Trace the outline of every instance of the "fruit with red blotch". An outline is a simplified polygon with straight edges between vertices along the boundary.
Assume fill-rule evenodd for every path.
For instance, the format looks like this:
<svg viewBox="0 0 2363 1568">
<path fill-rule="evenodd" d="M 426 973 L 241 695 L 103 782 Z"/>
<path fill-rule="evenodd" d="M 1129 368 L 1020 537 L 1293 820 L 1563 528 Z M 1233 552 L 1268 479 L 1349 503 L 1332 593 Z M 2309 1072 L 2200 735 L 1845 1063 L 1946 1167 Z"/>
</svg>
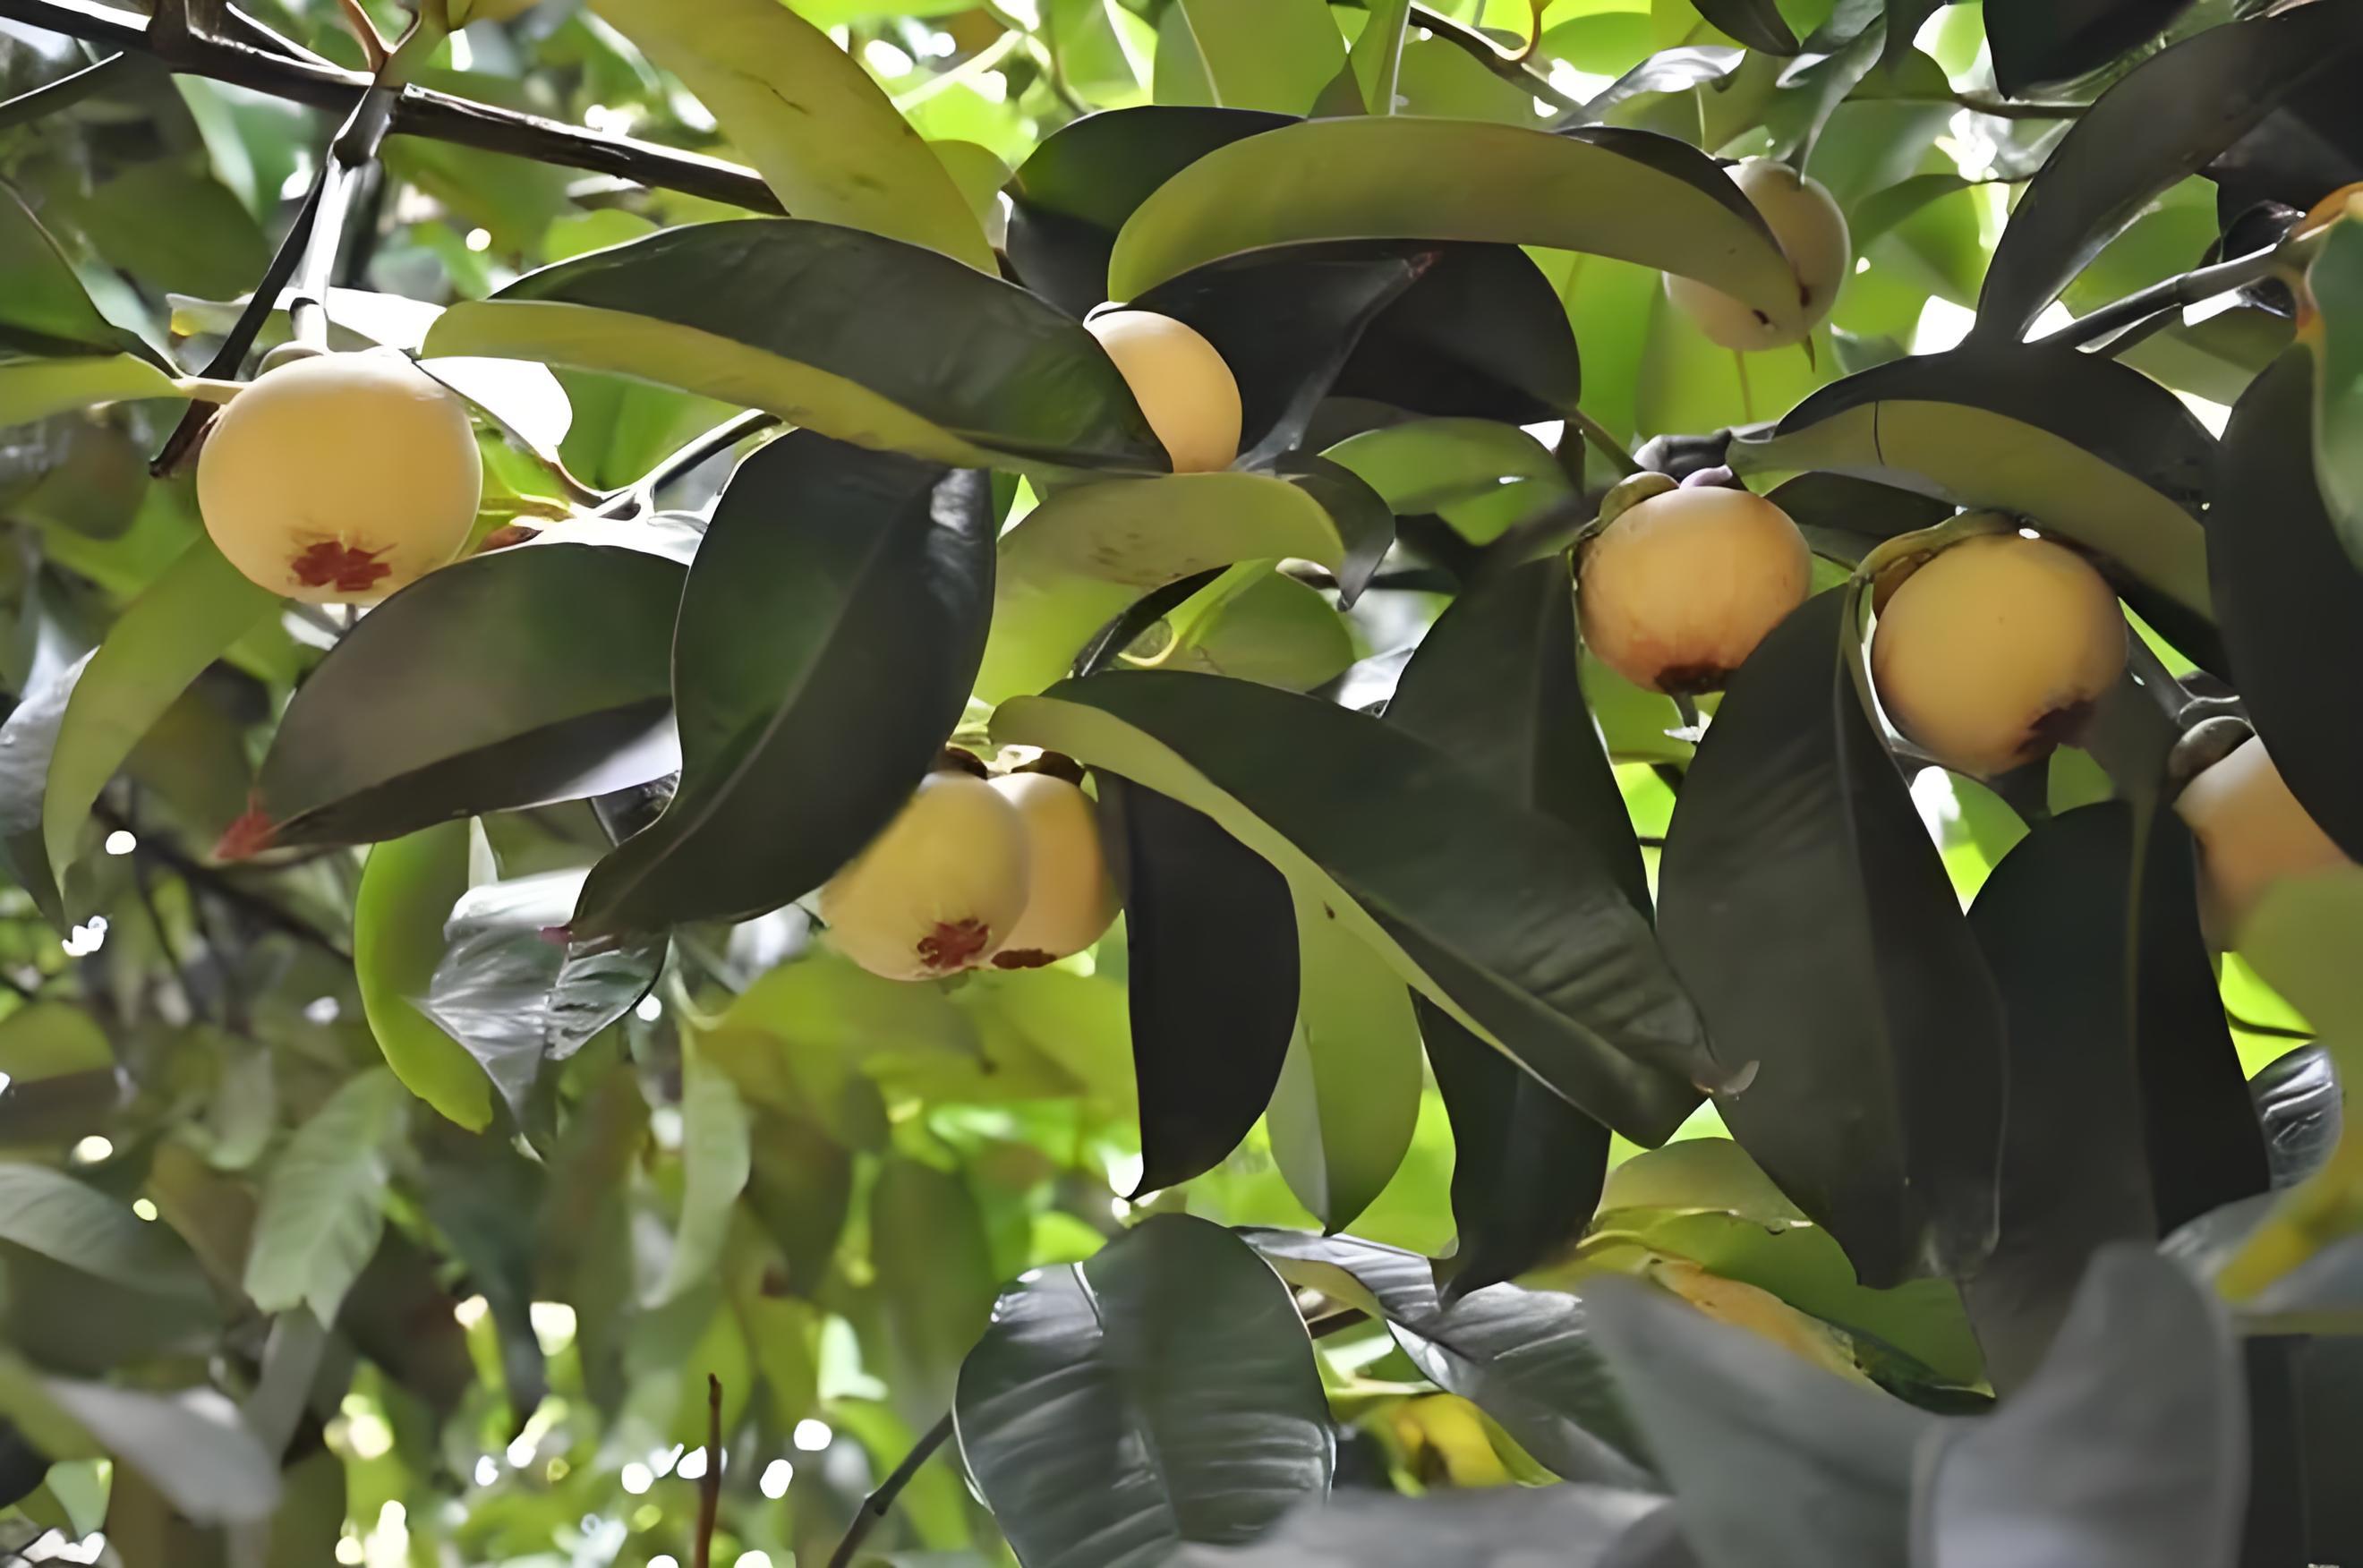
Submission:
<svg viewBox="0 0 2363 1568">
<path fill-rule="evenodd" d="M 1666 489 L 1618 510 L 1581 552 L 1579 600 L 1584 642 L 1598 657 L 1635 684 L 1670 694 L 1693 695 L 1720 689 L 1758 644 L 1808 596 L 1812 568 L 1809 547 L 1793 522 L 1778 505 L 1745 491 L 1699 486 Z"/>
<path fill-rule="evenodd" d="M 1018 807 L 986 781 L 965 772 L 941 771 L 929 775 L 891 823 L 819 891 L 816 909 L 837 950 L 870 973 L 898 980 L 926 980 L 984 966 L 1004 944 L 1026 907 L 1028 881 L 1028 845 L 1026 821 Z"/>
<path fill-rule="evenodd" d="M 1012 773 L 992 779 L 992 787 L 1016 807 L 1025 823 L 1028 853 L 1027 893 L 1024 911 L 992 960 L 996 968 L 1033 968 L 1071 955 L 1095 943 L 1113 922 L 1120 903 L 1099 838 L 1095 804 L 1079 786 L 1049 773 Z"/>
<path fill-rule="evenodd" d="M 2097 701 L 2125 668 L 2128 629 L 2112 588 L 2082 556 L 2053 541 L 2006 530 L 1963 538 L 1913 569 L 1880 607 L 1870 646 L 1870 668 L 1880 705 L 1900 732 L 1946 767 L 1988 778 L 2040 757 L 2080 734 Z"/>
<path fill-rule="evenodd" d="M 1106 310 L 1084 324 L 1116 366 L 1178 473 L 1226 469 L 1237 454 L 1243 418 L 1240 392 L 1227 364 L 1210 342 L 1188 325 L 1156 313 L 1137 310 Z"/>
<path fill-rule="evenodd" d="M 2252 736 L 2197 775 L 2176 800 L 2175 806 L 2199 842 L 2203 874 L 2202 897 L 2207 927 L 2222 944 L 2228 945 L 2264 894 L 2281 878 L 2334 869 L 2352 863 L 2292 794 L 2259 738 Z"/>
<path fill-rule="evenodd" d="M 1758 157 L 1743 160 L 1726 171 L 1762 217 L 1788 259 L 1799 285 L 1799 310 L 1776 320 L 1741 301 L 1696 280 L 1668 273 L 1665 286 L 1670 300 L 1716 345 L 1739 351 L 1766 350 L 1802 342 L 1831 312 L 1851 259 L 1850 237 L 1843 212 L 1824 186 L 1774 159 Z"/>
<path fill-rule="evenodd" d="M 456 557 L 474 525 L 482 487 L 482 464 L 466 403 L 396 351 L 383 349 L 283 359 L 239 392 L 216 417 L 202 448 L 197 475 L 198 501 L 207 531 L 227 558 L 252 581 L 291 598 L 315 602 L 377 601 Z"/>
</svg>

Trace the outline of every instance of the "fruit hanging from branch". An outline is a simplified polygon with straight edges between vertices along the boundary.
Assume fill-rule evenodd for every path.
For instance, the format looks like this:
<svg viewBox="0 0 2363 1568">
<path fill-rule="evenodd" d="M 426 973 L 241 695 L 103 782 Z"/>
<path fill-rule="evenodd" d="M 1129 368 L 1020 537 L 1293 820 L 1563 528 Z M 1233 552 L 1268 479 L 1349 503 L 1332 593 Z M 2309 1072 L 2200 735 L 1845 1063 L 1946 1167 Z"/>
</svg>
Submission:
<svg viewBox="0 0 2363 1568">
<path fill-rule="evenodd" d="M 1025 909 L 992 961 L 999 968 L 1036 967 L 1071 955 L 1095 943 L 1112 923 L 1118 908 L 1117 893 L 1104 854 L 1093 801 L 1077 784 L 1047 772 L 1004 774 L 991 785 L 1015 807 L 1025 823 L 1028 865 Z"/>
<path fill-rule="evenodd" d="M 969 773 L 947 770 L 931 774 L 887 828 L 820 889 L 816 909 L 837 950 L 870 973 L 898 980 L 928 980 L 984 966 L 1003 947 L 1026 908 L 1028 888 L 1028 838 L 1026 820 L 1018 806 L 990 783 Z"/>
<path fill-rule="evenodd" d="M 2058 543 L 2006 530 L 1961 538 L 1911 571 L 1880 607 L 1870 647 L 1870 668 L 1880 703 L 1899 732 L 1947 767 L 1983 778 L 2037 759 L 2080 734 L 2097 700 L 2125 668 L 2128 630 L 2113 589 L 2082 556 Z"/>
<path fill-rule="evenodd" d="M 465 403 L 394 350 L 283 359 L 239 392 L 215 421 L 199 458 L 196 491 L 206 530 L 227 558 L 252 581 L 289 597 L 313 602 L 374 602 L 453 558 L 465 544 L 477 515 L 483 464 Z"/>
<path fill-rule="evenodd" d="M 1782 348 L 1803 341 L 1831 312 L 1851 260 L 1850 236 L 1843 212 L 1822 183 L 1773 159 L 1756 156 L 1729 168 L 1728 173 L 1763 218 L 1789 260 L 1798 281 L 1802 309 L 1792 317 L 1777 323 L 1751 305 L 1695 280 L 1667 273 L 1666 291 L 1673 304 L 1717 345 L 1743 352 Z"/>
<path fill-rule="evenodd" d="M 1608 522 L 1583 549 L 1579 570 L 1579 602 L 1584 642 L 1603 662 L 1636 684 L 1672 695 L 1692 696 L 1719 690 L 1758 643 L 1808 596 L 1811 552 L 1793 521 L 1779 506 L 1748 491 L 1713 485 L 1674 486 L 1661 475 L 1644 474 L 1617 487 L 1602 509 Z"/>
<path fill-rule="evenodd" d="M 1226 469 L 1237 456 L 1243 416 L 1239 390 L 1229 368 L 1210 341 L 1184 323 L 1152 312 L 1117 309 L 1093 315 L 1085 325 L 1109 356 L 1132 392 L 1150 426 L 1166 449 L 1175 473 Z"/>
<path fill-rule="evenodd" d="M 2259 738 L 2252 736 L 2196 776 L 2175 801 L 2176 808 L 2200 843 L 2202 874 L 2202 895 L 2206 925 L 2221 944 L 2228 945 L 2264 894 L 2281 878 L 2329 870 L 2350 864 L 2346 856 L 2298 802 Z"/>
</svg>

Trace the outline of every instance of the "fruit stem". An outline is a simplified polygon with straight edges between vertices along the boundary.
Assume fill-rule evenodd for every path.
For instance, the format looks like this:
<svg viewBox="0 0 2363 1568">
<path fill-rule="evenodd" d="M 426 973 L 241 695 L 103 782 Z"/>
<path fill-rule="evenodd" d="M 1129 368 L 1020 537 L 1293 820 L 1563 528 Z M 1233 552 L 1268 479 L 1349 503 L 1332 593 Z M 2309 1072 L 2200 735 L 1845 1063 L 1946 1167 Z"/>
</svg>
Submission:
<svg viewBox="0 0 2363 1568">
<path fill-rule="evenodd" d="M 176 378 L 173 383 L 175 390 L 194 403 L 216 405 L 228 403 L 243 388 L 245 383 L 221 379 L 197 376 Z"/>
<path fill-rule="evenodd" d="M 778 416 L 760 410 L 751 410 L 735 416 L 687 443 L 660 461 L 633 484 L 605 494 L 594 514 L 607 517 L 643 513 L 653 509 L 656 493 L 664 486 L 745 439 L 782 422 Z"/>
<path fill-rule="evenodd" d="M 2291 243 L 2284 243 L 2178 275 L 2089 313 L 2033 342 L 2053 348 L 2084 348 L 2097 343 L 2163 312 L 2183 308 L 2264 280 L 2291 263 Z"/>
<path fill-rule="evenodd" d="M 1584 439 L 1615 469 L 1620 478 L 1627 478 L 1642 471 L 1642 467 L 1629 451 L 1603 427 L 1576 406 L 1570 406 L 1565 412 L 1566 421 L 1581 433 Z"/>
</svg>

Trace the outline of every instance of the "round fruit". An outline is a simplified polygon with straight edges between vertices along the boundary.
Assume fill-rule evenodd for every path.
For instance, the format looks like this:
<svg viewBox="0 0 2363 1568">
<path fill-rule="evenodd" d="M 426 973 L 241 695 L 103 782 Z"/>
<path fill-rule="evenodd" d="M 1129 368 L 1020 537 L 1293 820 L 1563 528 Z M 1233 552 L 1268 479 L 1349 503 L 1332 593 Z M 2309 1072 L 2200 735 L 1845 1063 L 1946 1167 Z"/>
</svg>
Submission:
<svg viewBox="0 0 2363 1568">
<path fill-rule="evenodd" d="M 1829 315 L 1851 261 L 1850 237 L 1844 215 L 1825 186 L 1775 159 L 1749 158 L 1726 171 L 1765 220 L 1798 280 L 1801 309 L 1792 316 L 1777 321 L 1741 301 L 1697 281 L 1670 273 L 1665 277 L 1669 299 L 1716 345 L 1742 351 L 1770 349 L 1800 342 Z"/>
<path fill-rule="evenodd" d="M 2292 795 L 2259 738 L 2251 737 L 2193 778 L 2176 801 L 2176 808 L 2199 841 L 2204 875 L 2202 893 L 2209 928 L 2227 943 L 2272 884 L 2283 878 L 2322 871 L 2350 864 L 2347 857 Z"/>
<path fill-rule="evenodd" d="M 1950 769 L 1990 778 L 2040 757 L 2080 732 L 2097 698 L 2118 679 L 2125 665 L 2127 628 L 2112 589 L 2082 557 L 2058 544 L 2008 532 L 1970 536 L 1942 550 L 1903 580 L 1880 612 L 1870 648 L 1870 667 L 1880 702 L 1900 732 Z"/>
<path fill-rule="evenodd" d="M 298 601 L 372 602 L 453 558 L 466 542 L 476 515 L 482 483 L 481 459 L 464 403 L 394 350 L 304 357 L 276 365 L 242 390 L 218 415 L 203 447 L 197 475 L 198 500 L 207 531 L 229 561 L 254 582 Z"/>
<path fill-rule="evenodd" d="M 1026 822 L 1018 808 L 989 783 L 968 773 L 945 771 L 930 775 L 887 828 L 821 889 L 816 904 L 835 948 L 864 969 L 888 978 L 916 981 L 982 966 L 999 949 L 1025 910 L 1029 859 Z"/>
<path fill-rule="evenodd" d="M 1033 968 L 1068 956 L 1095 943 L 1114 921 L 1119 903 L 1098 836 L 1095 806 L 1079 785 L 1046 773 L 1018 773 L 997 778 L 990 784 L 1016 808 L 1025 823 L 1028 857 L 1027 889 L 1023 912 L 992 961 L 997 968 Z"/>
<path fill-rule="evenodd" d="M 1096 315 L 1084 324 L 1117 367 L 1166 451 L 1175 472 L 1214 471 L 1227 468 L 1237 455 L 1243 414 L 1238 387 L 1222 356 L 1206 338 L 1181 321 L 1150 312 L 1117 309 Z"/>
<path fill-rule="evenodd" d="M 1690 695 L 1718 690 L 1767 634 L 1803 601 L 1810 588 L 1811 553 L 1796 525 L 1780 507 L 1746 491 L 1692 486 L 1663 491 L 1626 507 L 1592 539 L 1581 558 L 1579 601 L 1585 643 L 1598 657 L 1630 681 L 1670 694 Z"/>
</svg>

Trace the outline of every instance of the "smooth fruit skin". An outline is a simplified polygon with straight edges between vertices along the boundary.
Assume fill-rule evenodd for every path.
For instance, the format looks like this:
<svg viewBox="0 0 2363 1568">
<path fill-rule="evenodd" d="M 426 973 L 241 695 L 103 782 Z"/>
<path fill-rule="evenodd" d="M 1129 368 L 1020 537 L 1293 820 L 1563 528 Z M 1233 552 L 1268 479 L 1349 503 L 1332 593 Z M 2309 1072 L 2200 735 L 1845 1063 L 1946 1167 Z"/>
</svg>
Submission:
<svg viewBox="0 0 2363 1568">
<path fill-rule="evenodd" d="M 1849 230 L 1842 211 L 1823 184 L 1770 158 L 1750 158 L 1726 171 L 1765 220 L 1799 281 L 1802 311 L 1785 321 L 1768 321 L 1754 307 L 1697 281 L 1668 273 L 1665 287 L 1670 301 L 1716 345 L 1743 352 L 1770 349 L 1802 342 L 1830 313 L 1852 259 Z"/>
<path fill-rule="evenodd" d="M 1084 324 L 1115 364 L 1179 474 L 1226 469 L 1237 456 L 1243 416 L 1239 390 L 1226 362 L 1209 340 L 1182 322 L 1152 312 L 1119 310 L 1095 315 Z"/>
<path fill-rule="evenodd" d="M 2047 755 L 2080 729 L 2094 701 L 2125 668 L 2127 627 L 2112 589 L 2082 557 L 2058 544 L 2013 532 L 1972 536 L 1947 548 L 1914 571 L 1896 590 L 1879 616 L 1870 647 L 1870 667 L 1880 702 L 1898 730 L 1949 769 L 1987 778 Z"/>
<path fill-rule="evenodd" d="M 1801 533 L 1781 508 L 1746 491 L 1693 486 L 1657 494 L 1623 511 L 1591 543 L 1581 559 L 1579 601 L 1584 641 L 1596 656 L 1636 685 L 1670 693 L 1695 694 L 1718 689 L 1769 631 L 1804 601 L 1811 584 L 1811 553 Z"/>
<path fill-rule="evenodd" d="M 2208 927 L 2226 946 L 2269 889 L 2280 878 L 2324 871 L 2351 864 L 2347 856 L 2318 825 L 2291 793 L 2260 740 L 2252 736 L 2219 761 L 2196 776 L 2176 800 L 2176 808 L 2199 841 L 2203 871 L 2202 896 Z"/>
<path fill-rule="evenodd" d="M 1046 773 L 1018 773 L 994 778 L 990 785 L 1018 810 L 1026 829 L 1029 871 L 1025 909 L 992 961 L 997 968 L 1033 968 L 1066 957 L 1095 943 L 1115 921 L 1119 900 L 1103 852 L 1093 802 L 1077 784 Z"/>
<path fill-rule="evenodd" d="M 946 771 L 930 775 L 889 826 L 819 891 L 816 907 L 836 949 L 870 973 L 898 980 L 929 979 L 982 966 L 1001 947 L 1024 910 L 1029 879 L 1026 825 L 1017 807 L 989 783 L 966 773 Z"/>
<path fill-rule="evenodd" d="M 481 499 L 482 466 L 466 403 L 394 350 L 322 355 L 283 361 L 258 377 L 224 408 L 205 441 L 197 472 L 198 501 L 207 531 L 227 559 L 254 582 L 294 599 L 314 602 L 373 602 L 455 558 L 468 539 Z"/>
</svg>

